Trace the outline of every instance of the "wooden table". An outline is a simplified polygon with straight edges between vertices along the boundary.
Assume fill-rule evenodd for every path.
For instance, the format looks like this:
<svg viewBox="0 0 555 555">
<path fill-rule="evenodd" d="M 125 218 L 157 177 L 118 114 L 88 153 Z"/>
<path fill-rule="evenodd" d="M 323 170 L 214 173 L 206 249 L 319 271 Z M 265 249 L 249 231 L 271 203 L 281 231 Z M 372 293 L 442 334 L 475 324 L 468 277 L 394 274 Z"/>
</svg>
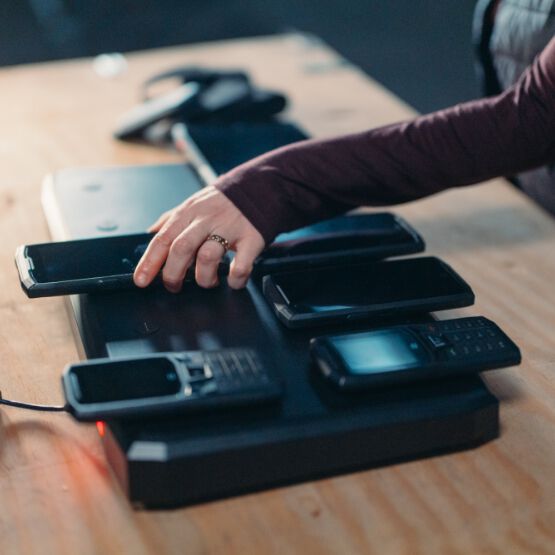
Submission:
<svg viewBox="0 0 555 555">
<path fill-rule="evenodd" d="M 472 284 L 477 296 L 476 306 L 456 314 L 483 314 L 497 321 L 522 348 L 525 363 L 518 369 L 490 372 L 485 379 L 501 401 L 501 438 L 475 450 L 164 512 L 137 512 L 131 508 L 106 464 L 94 426 L 78 425 L 65 415 L 42 415 L 9 408 L 0 409 L 0 553 L 125 553 L 277 553 L 453 554 L 460 553 L 555 553 L 555 286 L 555 222 L 503 181 L 497 180 L 480 187 L 447 192 L 397 209 L 424 235 L 430 253 L 446 259 Z M 297 34 L 146 52 L 129 56 L 129 70 L 116 80 L 101 79 L 93 70 L 90 59 L 11 68 L 0 70 L 0 217 L 1 242 L 0 249 L 0 387 L 6 397 L 44 403 L 61 402 L 59 376 L 64 365 L 78 356 L 62 299 L 28 300 L 20 290 L 12 260 L 16 245 L 49 239 L 39 200 L 40 182 L 46 173 L 69 166 L 176 162 L 180 156 L 157 148 L 118 143 L 109 137 L 116 117 L 136 100 L 140 82 L 152 73 L 176 65 L 193 63 L 219 67 L 247 67 L 259 84 L 284 90 L 291 96 L 290 115 L 317 137 L 359 130 L 412 116 L 411 109 L 317 41 Z"/>
</svg>

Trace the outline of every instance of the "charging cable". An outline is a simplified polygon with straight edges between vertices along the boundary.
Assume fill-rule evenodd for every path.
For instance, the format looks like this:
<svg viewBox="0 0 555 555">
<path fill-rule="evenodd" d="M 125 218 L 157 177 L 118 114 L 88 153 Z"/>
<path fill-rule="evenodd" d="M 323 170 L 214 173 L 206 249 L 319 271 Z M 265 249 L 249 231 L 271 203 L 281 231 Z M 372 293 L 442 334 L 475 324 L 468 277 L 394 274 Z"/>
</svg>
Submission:
<svg viewBox="0 0 555 555">
<path fill-rule="evenodd" d="M 69 412 L 69 405 L 42 405 L 22 402 L 4 399 L 0 390 L 0 404 L 13 407 L 20 408 L 37 411 L 50 412 Z"/>
</svg>

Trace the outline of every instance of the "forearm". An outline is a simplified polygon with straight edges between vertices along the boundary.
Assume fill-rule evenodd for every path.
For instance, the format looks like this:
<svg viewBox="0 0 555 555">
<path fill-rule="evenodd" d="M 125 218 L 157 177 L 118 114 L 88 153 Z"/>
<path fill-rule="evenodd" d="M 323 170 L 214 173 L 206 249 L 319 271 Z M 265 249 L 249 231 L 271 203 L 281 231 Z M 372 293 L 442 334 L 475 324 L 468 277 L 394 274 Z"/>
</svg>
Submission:
<svg viewBox="0 0 555 555">
<path fill-rule="evenodd" d="M 277 150 L 239 167 L 223 177 L 217 185 L 240 209 L 269 242 L 278 232 L 288 230 L 360 205 L 385 205 L 409 201 L 432 194 L 447 188 L 475 183 L 495 176 L 513 174 L 555 160 L 555 41 L 552 42 L 515 86 L 497 97 L 466 103 L 407 122 L 352 135 L 332 139 L 307 141 Z"/>
</svg>

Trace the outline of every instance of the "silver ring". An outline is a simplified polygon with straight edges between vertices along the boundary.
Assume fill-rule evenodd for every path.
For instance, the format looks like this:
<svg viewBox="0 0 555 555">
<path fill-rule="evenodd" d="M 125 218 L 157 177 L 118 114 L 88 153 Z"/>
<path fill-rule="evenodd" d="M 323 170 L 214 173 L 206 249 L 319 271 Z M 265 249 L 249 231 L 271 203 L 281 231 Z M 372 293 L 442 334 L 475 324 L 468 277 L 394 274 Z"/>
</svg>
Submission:
<svg viewBox="0 0 555 555">
<path fill-rule="evenodd" d="M 207 241 L 214 241 L 218 243 L 223 247 L 226 252 L 230 249 L 230 244 L 226 239 L 219 235 L 215 234 L 211 234 L 207 239 Z"/>
</svg>

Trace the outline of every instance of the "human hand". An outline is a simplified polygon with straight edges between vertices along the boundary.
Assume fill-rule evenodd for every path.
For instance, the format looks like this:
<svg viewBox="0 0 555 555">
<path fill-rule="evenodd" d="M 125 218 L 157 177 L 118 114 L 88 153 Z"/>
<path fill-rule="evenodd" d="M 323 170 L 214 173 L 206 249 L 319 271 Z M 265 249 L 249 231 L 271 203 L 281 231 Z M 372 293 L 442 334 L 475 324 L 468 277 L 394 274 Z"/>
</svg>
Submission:
<svg viewBox="0 0 555 555">
<path fill-rule="evenodd" d="M 217 235 L 227 240 L 229 246 L 236 254 L 231 264 L 228 279 L 228 285 L 236 290 L 245 286 L 251 272 L 254 260 L 258 256 L 265 246 L 263 237 L 233 203 L 213 186 L 208 186 L 189 198 L 180 205 L 162 215 L 147 231 L 156 233 L 136 268 L 134 274 L 134 282 L 139 287 L 145 287 L 149 285 L 163 266 L 162 277 L 166 290 L 176 293 L 180 291 L 188 268 L 196 261 L 195 278 L 199 285 L 206 288 L 215 287 L 218 283 L 217 269 L 220 261 L 225 252 L 225 247 L 216 241 L 207 239 L 212 235 Z"/>
</svg>

